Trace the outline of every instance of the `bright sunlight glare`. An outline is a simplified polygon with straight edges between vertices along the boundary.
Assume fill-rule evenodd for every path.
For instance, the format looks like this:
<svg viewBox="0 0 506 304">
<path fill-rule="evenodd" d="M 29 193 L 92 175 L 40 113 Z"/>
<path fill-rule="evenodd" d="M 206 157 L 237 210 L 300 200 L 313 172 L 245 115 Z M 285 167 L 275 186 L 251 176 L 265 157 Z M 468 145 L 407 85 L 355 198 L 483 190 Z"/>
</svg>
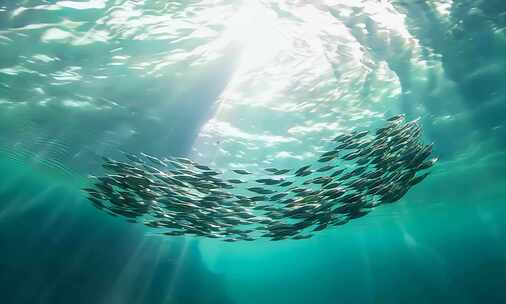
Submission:
<svg viewBox="0 0 506 304">
<path fill-rule="evenodd" d="M 280 31 L 277 18 L 274 13 L 268 10 L 260 4 L 252 0 L 244 6 L 230 21 L 224 37 L 228 40 L 237 42 L 242 46 L 243 50 L 239 67 L 240 72 L 245 72 L 260 67 L 270 61 L 287 43 Z"/>
</svg>

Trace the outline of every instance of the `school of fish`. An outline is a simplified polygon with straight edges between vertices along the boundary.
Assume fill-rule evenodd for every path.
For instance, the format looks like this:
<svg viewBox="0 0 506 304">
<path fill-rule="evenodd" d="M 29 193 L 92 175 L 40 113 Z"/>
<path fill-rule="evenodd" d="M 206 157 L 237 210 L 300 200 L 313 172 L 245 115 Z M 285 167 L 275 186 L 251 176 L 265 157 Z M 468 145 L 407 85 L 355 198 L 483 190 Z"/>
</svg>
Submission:
<svg viewBox="0 0 506 304">
<path fill-rule="evenodd" d="M 113 216 L 125 217 L 127 221 L 159 229 L 160 234 L 170 236 L 196 236 L 222 239 L 227 242 L 248 241 L 265 238 L 275 241 L 290 239 L 298 240 L 310 238 L 318 231 L 343 224 L 366 215 L 379 205 L 392 203 L 401 199 L 411 187 L 421 182 L 429 175 L 428 171 L 438 160 L 432 153 L 433 144 L 424 144 L 421 139 L 422 131 L 418 120 L 406 121 L 405 116 L 401 114 L 386 119 L 385 126 L 372 133 L 367 131 L 355 131 L 337 136 L 332 142 L 334 148 L 321 154 L 316 162 L 294 169 L 266 168 L 255 174 L 244 169 L 235 169 L 228 172 L 221 172 L 187 158 L 175 157 L 161 159 L 142 153 L 138 155 L 125 153 L 125 162 L 104 158 L 103 168 L 108 172 L 103 176 L 90 176 L 93 185 L 84 189 L 93 206 Z"/>
</svg>

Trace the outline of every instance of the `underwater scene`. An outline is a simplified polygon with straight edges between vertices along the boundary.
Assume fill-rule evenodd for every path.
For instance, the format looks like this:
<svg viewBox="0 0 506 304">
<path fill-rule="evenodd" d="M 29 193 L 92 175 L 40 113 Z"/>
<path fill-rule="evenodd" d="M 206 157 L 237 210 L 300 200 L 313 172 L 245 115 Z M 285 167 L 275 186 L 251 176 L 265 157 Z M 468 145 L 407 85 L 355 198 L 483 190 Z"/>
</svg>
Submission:
<svg viewBox="0 0 506 304">
<path fill-rule="evenodd" d="M 506 303 L 506 0 L 241 0 L 100 0 L 76 1 L 38 0 L 0 0 L 0 304 L 87 304 L 195 304 L 480 303 Z"/>
</svg>

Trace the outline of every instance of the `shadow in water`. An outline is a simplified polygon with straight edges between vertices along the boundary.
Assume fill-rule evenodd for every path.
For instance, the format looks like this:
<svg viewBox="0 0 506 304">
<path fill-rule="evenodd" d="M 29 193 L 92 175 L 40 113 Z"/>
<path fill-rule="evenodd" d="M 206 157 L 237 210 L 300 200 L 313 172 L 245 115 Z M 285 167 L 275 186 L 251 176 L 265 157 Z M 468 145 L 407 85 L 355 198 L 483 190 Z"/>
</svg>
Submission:
<svg viewBox="0 0 506 304">
<path fill-rule="evenodd" d="M 0 187 L 0 197 L 2 204 L 0 211 L 0 243 L 2 247 L 0 254 L 0 276 L 1 304 L 18 303 L 160 303 L 218 303 L 223 304 L 232 303 L 224 292 L 220 278 L 205 268 L 196 241 L 148 236 L 143 226 L 126 223 L 97 212 L 80 196 L 62 187 L 58 187 L 45 191 L 49 180 L 35 181 L 33 177 L 24 177 L 16 181 L 16 187 Z"/>
</svg>

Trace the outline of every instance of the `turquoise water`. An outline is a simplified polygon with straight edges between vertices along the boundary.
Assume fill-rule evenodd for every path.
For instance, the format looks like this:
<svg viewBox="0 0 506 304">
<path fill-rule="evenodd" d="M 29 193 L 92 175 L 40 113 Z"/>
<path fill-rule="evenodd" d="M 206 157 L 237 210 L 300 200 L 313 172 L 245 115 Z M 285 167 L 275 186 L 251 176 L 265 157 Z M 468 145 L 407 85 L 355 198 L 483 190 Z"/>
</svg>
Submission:
<svg viewBox="0 0 506 304">
<path fill-rule="evenodd" d="M 0 217 L 0 303 L 325 303 L 506 303 L 506 232 L 504 199 L 506 192 L 506 86 L 506 4 L 502 0 L 466 1 L 93 1 L 0 1 Z M 94 209 L 81 190 L 89 184 L 88 175 L 102 174 L 102 156 L 120 158 L 123 151 L 164 156 L 183 156 L 225 171 L 240 168 L 256 172 L 269 166 L 295 168 L 314 161 L 328 148 L 326 139 L 354 129 L 377 129 L 387 117 L 404 112 L 409 119 L 420 117 L 425 143 L 434 142 L 434 154 L 440 157 L 430 176 L 410 190 L 398 203 L 383 206 L 343 226 L 324 230 L 308 240 L 271 242 L 267 240 L 231 243 L 196 237 L 163 237 L 143 225 L 129 223 Z"/>
</svg>

